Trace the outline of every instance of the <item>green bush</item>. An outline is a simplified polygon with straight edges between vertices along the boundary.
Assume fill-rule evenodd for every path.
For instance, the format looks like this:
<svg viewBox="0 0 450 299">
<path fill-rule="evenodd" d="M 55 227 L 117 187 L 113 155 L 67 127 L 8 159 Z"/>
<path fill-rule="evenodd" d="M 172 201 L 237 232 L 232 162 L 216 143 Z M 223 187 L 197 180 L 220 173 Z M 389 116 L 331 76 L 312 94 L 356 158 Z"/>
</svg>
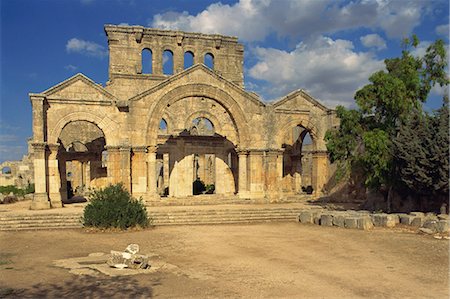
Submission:
<svg viewBox="0 0 450 299">
<path fill-rule="evenodd" d="M 17 187 L 13 185 L 1 186 L 0 187 L 0 193 L 4 194 L 6 195 L 11 193 L 11 192 L 15 195 L 22 196 L 26 195 L 24 194 L 34 193 L 34 184 L 29 184 L 28 186 L 23 189 Z"/>
<path fill-rule="evenodd" d="M 215 185 L 213 184 L 209 184 L 205 186 L 205 194 L 213 194 L 215 190 Z"/>
<path fill-rule="evenodd" d="M 146 209 L 142 201 L 131 197 L 130 193 L 124 188 L 122 184 L 116 184 L 93 192 L 90 198 L 89 204 L 85 207 L 82 221 L 84 226 L 88 226 L 102 228 L 116 228 L 125 229 L 136 226 L 145 227 L 149 226 L 149 221 Z"/>
</svg>

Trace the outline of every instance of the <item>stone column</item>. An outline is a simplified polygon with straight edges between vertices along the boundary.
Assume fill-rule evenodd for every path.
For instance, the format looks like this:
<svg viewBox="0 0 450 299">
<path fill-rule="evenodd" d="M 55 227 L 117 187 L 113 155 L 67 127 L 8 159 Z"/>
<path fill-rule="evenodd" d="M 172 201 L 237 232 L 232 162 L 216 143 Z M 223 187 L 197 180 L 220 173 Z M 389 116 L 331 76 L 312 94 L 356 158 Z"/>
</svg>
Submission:
<svg viewBox="0 0 450 299">
<path fill-rule="evenodd" d="M 275 150 L 271 150 L 266 152 L 265 161 L 266 168 L 266 172 L 264 176 L 266 180 L 265 182 L 266 186 L 266 195 L 270 198 L 274 199 L 280 197 L 281 185 L 281 176 L 279 172 L 279 156 L 283 157 L 282 156 L 282 151 Z"/>
<path fill-rule="evenodd" d="M 131 160 L 131 171 L 132 193 L 134 197 L 138 198 L 146 194 L 147 188 L 147 163 L 146 156 L 147 146 L 140 146 L 132 148 L 133 154 Z"/>
<path fill-rule="evenodd" d="M 48 178 L 49 194 L 50 204 L 52 208 L 58 208 L 62 207 L 61 187 L 61 183 L 59 167 L 57 157 L 60 144 L 48 144 L 49 151 L 48 162 Z"/>
<path fill-rule="evenodd" d="M 122 146 L 119 148 L 120 160 L 120 180 L 125 188 L 126 189 L 131 192 L 132 192 L 131 185 L 131 148 L 128 146 Z"/>
<path fill-rule="evenodd" d="M 84 164 L 84 190 L 86 193 L 89 187 L 90 187 L 91 175 L 91 162 L 89 161 L 85 161 Z"/>
<path fill-rule="evenodd" d="M 249 153 L 249 166 L 250 170 L 249 177 L 249 184 L 250 198 L 260 198 L 264 197 L 264 163 L 263 158 L 264 152 L 260 150 L 250 150 Z"/>
<path fill-rule="evenodd" d="M 163 156 L 163 174 L 164 188 L 170 187 L 169 186 L 170 166 L 169 162 L 170 156 L 169 158 L 169 153 L 164 153 Z"/>
<path fill-rule="evenodd" d="M 119 147 L 117 146 L 106 146 L 107 154 L 107 172 L 108 182 L 111 184 L 115 184 L 119 182 L 120 182 L 120 158 Z"/>
<path fill-rule="evenodd" d="M 328 182 L 328 177 L 329 165 L 328 156 L 326 151 L 314 151 L 312 159 L 313 159 L 312 184 L 314 191 L 315 196 L 323 195 L 325 190 L 324 189 L 325 184 Z"/>
<path fill-rule="evenodd" d="M 58 160 L 59 169 L 59 173 L 61 180 L 61 188 L 60 193 L 61 191 L 61 197 L 62 201 L 64 201 L 68 199 L 67 188 L 67 178 L 66 161 L 64 157 L 60 157 Z"/>
<path fill-rule="evenodd" d="M 34 168 L 34 175 L 35 191 L 32 202 L 30 208 L 31 210 L 50 209 L 50 204 L 47 189 L 46 150 L 46 143 L 40 142 L 42 143 L 31 143 L 34 151 L 34 162 L 33 160 Z"/>
<path fill-rule="evenodd" d="M 155 146 L 150 146 L 152 147 L 148 147 L 147 154 L 147 163 L 148 167 L 147 170 L 148 180 L 147 193 L 150 200 L 154 200 L 159 199 L 159 197 L 157 187 L 156 161 L 156 157 L 157 147 Z M 164 171 L 164 178 L 165 176 L 165 169 Z M 163 183 L 166 184 L 166 182 Z"/>
<path fill-rule="evenodd" d="M 33 128 L 33 142 L 37 143 L 38 142 L 44 142 L 45 138 L 45 118 L 44 103 L 45 97 L 37 95 L 30 95 L 30 99 L 32 106 Z"/>
<path fill-rule="evenodd" d="M 248 151 L 243 150 L 239 150 L 238 153 L 238 163 L 239 167 L 238 172 L 239 170 L 238 177 L 238 195 L 240 198 L 244 198 L 248 197 L 248 178 L 247 169 L 248 167 L 247 162 L 248 158 L 247 160 Z"/>
</svg>

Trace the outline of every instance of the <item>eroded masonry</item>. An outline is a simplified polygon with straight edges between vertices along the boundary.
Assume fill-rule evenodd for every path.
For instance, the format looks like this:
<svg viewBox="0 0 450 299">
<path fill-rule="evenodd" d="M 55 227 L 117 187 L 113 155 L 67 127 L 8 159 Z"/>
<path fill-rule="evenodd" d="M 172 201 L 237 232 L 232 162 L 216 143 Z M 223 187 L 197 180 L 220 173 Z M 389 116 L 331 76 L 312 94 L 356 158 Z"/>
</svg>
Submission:
<svg viewBox="0 0 450 299">
<path fill-rule="evenodd" d="M 326 130 L 338 124 L 333 110 L 327 108 L 302 90 L 295 91 L 273 103 L 263 103 L 256 94 L 243 89 L 243 47 L 235 37 L 161 30 L 134 26 L 120 26 L 106 25 L 105 30 L 108 40 L 110 58 L 109 65 L 109 80 L 104 88 L 82 74 L 78 74 L 43 92 L 30 94 L 33 112 L 33 136 L 35 196 L 32 205 L 33 210 L 62 206 L 62 201 L 73 192 L 120 182 L 136 197 L 142 196 L 145 200 L 160 200 L 164 197 L 186 197 L 194 195 L 196 182 L 202 181 L 217 196 L 225 198 L 229 195 L 245 198 L 277 198 L 302 192 L 302 188 L 311 185 L 316 194 L 320 194 L 328 179 L 329 167 L 325 144 L 323 140 Z M 306 135 L 312 139 L 311 145 L 303 145 Z M 162 66 L 169 59 L 170 70 Z"/>
</svg>

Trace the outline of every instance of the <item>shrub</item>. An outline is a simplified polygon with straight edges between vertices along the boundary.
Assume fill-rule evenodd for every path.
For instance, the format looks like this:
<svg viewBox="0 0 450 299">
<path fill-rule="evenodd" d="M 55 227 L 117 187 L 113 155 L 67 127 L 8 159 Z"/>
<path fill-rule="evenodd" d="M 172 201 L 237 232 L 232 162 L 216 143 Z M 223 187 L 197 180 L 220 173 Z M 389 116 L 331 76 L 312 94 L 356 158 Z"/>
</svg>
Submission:
<svg viewBox="0 0 450 299">
<path fill-rule="evenodd" d="M 116 228 L 125 229 L 136 226 L 145 227 L 149 226 L 149 221 L 146 209 L 141 199 L 138 200 L 132 197 L 128 191 L 124 188 L 122 184 L 116 184 L 93 192 L 90 198 L 90 202 L 85 208 L 82 221 L 84 226 L 89 226 L 101 228 Z"/>
<path fill-rule="evenodd" d="M 29 184 L 23 189 L 19 188 L 13 185 L 1 186 L 0 187 L 0 193 L 5 194 L 10 194 L 11 192 L 15 195 L 22 196 L 26 195 L 24 194 L 34 193 L 34 184 Z"/>
<path fill-rule="evenodd" d="M 209 184 L 205 186 L 205 194 L 213 194 L 215 190 L 215 185 L 213 184 Z"/>
</svg>

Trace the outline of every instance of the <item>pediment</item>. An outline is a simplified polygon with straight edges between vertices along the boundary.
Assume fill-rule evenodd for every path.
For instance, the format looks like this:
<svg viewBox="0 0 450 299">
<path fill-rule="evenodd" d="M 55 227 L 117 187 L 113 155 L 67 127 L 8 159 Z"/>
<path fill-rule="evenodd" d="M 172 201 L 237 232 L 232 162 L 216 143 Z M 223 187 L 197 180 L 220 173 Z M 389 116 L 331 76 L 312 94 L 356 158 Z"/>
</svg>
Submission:
<svg viewBox="0 0 450 299">
<path fill-rule="evenodd" d="M 296 90 L 277 101 L 272 104 L 276 111 L 291 112 L 306 112 L 315 109 L 321 110 L 327 112 L 332 110 L 328 108 L 315 99 L 303 90 Z"/>
<path fill-rule="evenodd" d="M 177 74 L 172 76 L 166 80 L 144 92 L 129 99 L 129 101 L 137 101 L 151 94 L 166 88 L 171 88 L 171 86 L 179 86 L 189 84 L 209 84 L 209 85 L 227 89 L 231 89 L 238 93 L 245 98 L 253 102 L 259 106 L 265 106 L 265 104 L 260 100 L 258 96 L 253 93 L 249 93 L 239 86 L 231 82 L 226 79 L 202 64 L 197 64 Z"/>
<path fill-rule="evenodd" d="M 41 93 L 43 95 L 48 99 L 68 100 L 89 101 L 108 101 L 108 102 L 117 100 L 114 96 L 107 91 L 101 86 L 82 74 L 80 73 L 52 87 Z"/>
</svg>

